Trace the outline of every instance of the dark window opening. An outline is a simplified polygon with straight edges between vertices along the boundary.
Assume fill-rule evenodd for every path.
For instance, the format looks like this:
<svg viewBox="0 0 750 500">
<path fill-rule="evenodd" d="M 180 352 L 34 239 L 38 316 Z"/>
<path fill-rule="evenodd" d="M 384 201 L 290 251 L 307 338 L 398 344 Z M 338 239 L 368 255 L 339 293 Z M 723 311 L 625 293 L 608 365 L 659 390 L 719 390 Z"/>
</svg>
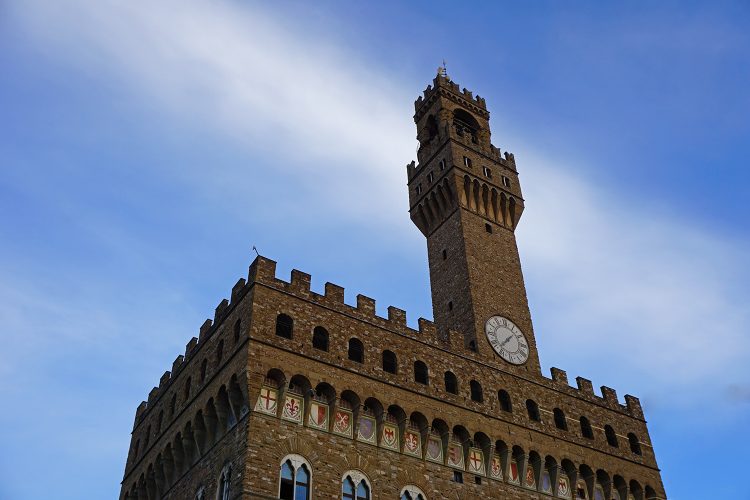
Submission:
<svg viewBox="0 0 750 500">
<path fill-rule="evenodd" d="M 428 183 L 432 183 L 434 179 L 434 174 L 432 171 L 428 173 Z"/>
<path fill-rule="evenodd" d="M 429 380 L 428 374 L 428 370 L 427 366 L 424 362 L 417 360 L 414 364 L 414 378 L 415 382 L 422 384 L 427 385 Z"/>
<path fill-rule="evenodd" d="M 480 485 L 482 484 L 482 478 L 479 476 L 474 476 L 475 482 L 475 484 Z"/>
<path fill-rule="evenodd" d="M 448 304 L 448 310 L 451 311 L 453 310 L 453 305 L 452 301 L 449 301 Z"/>
<path fill-rule="evenodd" d="M 234 341 L 236 344 L 239 340 L 241 332 L 241 319 L 239 319 L 235 322 L 233 330 L 234 337 Z"/>
<path fill-rule="evenodd" d="M 492 226 L 488 223 L 485 224 L 485 229 L 487 233 L 492 234 Z"/>
<path fill-rule="evenodd" d="M 445 384 L 445 388 L 446 392 L 453 394 L 458 394 L 458 384 L 456 376 L 453 372 L 447 371 L 444 376 Z"/>
<path fill-rule="evenodd" d="M 471 380 L 470 385 L 471 399 L 476 402 L 483 402 L 483 393 L 481 385 L 477 380 Z"/>
<path fill-rule="evenodd" d="M 555 426 L 561 430 L 567 431 L 568 429 L 566 418 L 564 413 L 560 408 L 556 408 L 553 410 Z"/>
<path fill-rule="evenodd" d="M 316 326 L 313 332 L 313 348 L 324 351 L 329 351 L 329 335 L 326 329 L 320 326 Z"/>
<path fill-rule="evenodd" d="M 289 316 L 282 313 L 277 316 L 276 325 L 276 335 L 284 338 L 291 339 L 293 334 L 293 319 Z"/>
<path fill-rule="evenodd" d="M 184 389 L 184 398 L 186 402 L 190 397 L 191 387 L 191 378 L 189 377 L 186 382 Z"/>
<path fill-rule="evenodd" d="M 512 407 L 511 398 L 508 392 L 504 390 L 498 390 L 498 397 L 500 405 L 501 410 L 508 412 L 512 412 Z"/>
<path fill-rule="evenodd" d="M 397 359 L 395 353 L 389 350 L 385 350 L 387 351 L 383 351 L 382 358 L 382 367 L 383 371 L 393 374 L 397 374 Z"/>
<path fill-rule="evenodd" d="M 630 446 L 631 451 L 635 454 L 640 455 L 642 454 L 640 443 L 636 435 L 632 433 L 628 433 L 628 438 Z"/>
<path fill-rule="evenodd" d="M 505 176 L 502 176 L 502 182 L 504 186 L 510 188 L 511 184 L 511 183 L 509 178 Z"/>
<path fill-rule="evenodd" d="M 439 163 L 439 167 L 441 171 L 445 169 L 445 160 L 443 159 L 441 159 Z"/>
<path fill-rule="evenodd" d="M 591 425 L 589 421 L 586 417 L 582 416 L 580 419 L 581 433 L 583 437 L 589 439 L 593 439 L 594 437 Z"/>
<path fill-rule="evenodd" d="M 492 173 L 491 169 L 485 166 L 484 168 L 483 166 L 483 172 L 484 176 L 490 179 L 492 178 Z"/>
<path fill-rule="evenodd" d="M 613 428 L 609 425 L 605 425 L 605 434 L 608 444 L 613 447 L 618 447 L 618 442 L 616 434 Z"/>
<path fill-rule="evenodd" d="M 204 382 L 206 376 L 207 368 L 207 359 L 204 359 L 201 364 L 200 373 L 200 379 L 201 383 Z"/>
<path fill-rule="evenodd" d="M 474 340 L 470 340 L 469 344 L 469 348 L 472 352 L 476 352 L 478 351 L 476 341 Z"/>
<path fill-rule="evenodd" d="M 362 342 L 356 338 L 352 338 L 349 340 L 348 351 L 348 359 L 359 363 L 363 363 L 364 359 L 364 350 Z"/>
<path fill-rule="evenodd" d="M 463 483 L 463 477 L 462 472 L 458 471 L 453 471 L 453 481 L 457 483 Z"/>
<path fill-rule="evenodd" d="M 421 183 L 416 186 L 416 194 L 419 195 L 420 195 L 422 191 L 422 187 Z"/>
<path fill-rule="evenodd" d="M 467 168 L 471 168 L 472 166 L 472 160 L 469 158 L 465 156 L 463 158 L 464 164 Z"/>
<path fill-rule="evenodd" d="M 223 357 L 224 342 L 222 339 L 217 346 L 216 357 L 216 362 L 217 366 L 221 364 Z"/>
<path fill-rule="evenodd" d="M 530 420 L 534 421 L 541 422 L 541 420 L 538 406 L 536 402 L 530 399 L 526 400 L 526 406 L 528 414 Z"/>
<path fill-rule="evenodd" d="M 444 248 L 442 251 L 442 256 L 443 260 L 446 260 L 447 258 L 447 252 Z"/>
</svg>

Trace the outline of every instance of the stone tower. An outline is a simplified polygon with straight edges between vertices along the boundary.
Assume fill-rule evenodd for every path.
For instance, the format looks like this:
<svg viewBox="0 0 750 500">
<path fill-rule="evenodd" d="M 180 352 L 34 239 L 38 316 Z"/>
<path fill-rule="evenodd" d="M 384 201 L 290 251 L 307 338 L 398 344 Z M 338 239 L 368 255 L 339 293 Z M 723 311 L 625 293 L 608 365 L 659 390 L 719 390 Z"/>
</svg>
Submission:
<svg viewBox="0 0 750 500">
<path fill-rule="evenodd" d="M 463 91 L 443 73 L 439 73 L 433 83 L 415 103 L 415 119 L 419 144 L 418 163 L 407 166 L 411 218 L 427 239 L 434 317 L 437 329 L 443 336 L 456 335 L 485 362 L 497 365 L 499 358 L 484 334 L 489 318 L 509 319 L 527 339 L 528 353 L 514 339 L 499 349 L 511 361 L 503 366 L 513 371 L 541 372 L 514 232 L 524 208 L 514 157 L 508 153 L 503 154 L 491 143 L 489 116 L 484 99 L 463 88 Z"/>
<path fill-rule="evenodd" d="M 524 207 L 513 155 L 501 152 L 490 143 L 489 117 L 484 100 L 457 86 L 443 72 L 415 103 L 420 162 L 408 165 L 411 218 L 427 239 L 435 322 L 419 317 L 417 329 L 408 326 L 404 310 L 389 305 L 386 318 L 377 314 L 375 299 L 359 294 L 355 306 L 344 301 L 344 288 L 331 283 L 313 291 L 310 275 L 294 269 L 288 279 L 277 276 L 275 262 L 259 255 L 250 266 L 247 278 L 240 279 L 179 355 L 137 409 L 119 500 L 321 500 L 424 500 L 467 499 L 664 500 L 666 496 L 639 399 L 626 394 L 622 404 L 614 390 L 603 385 L 596 395 L 591 381 L 579 376 L 572 388 L 565 371 L 553 367 L 549 379 L 541 373 L 514 233 Z"/>
</svg>

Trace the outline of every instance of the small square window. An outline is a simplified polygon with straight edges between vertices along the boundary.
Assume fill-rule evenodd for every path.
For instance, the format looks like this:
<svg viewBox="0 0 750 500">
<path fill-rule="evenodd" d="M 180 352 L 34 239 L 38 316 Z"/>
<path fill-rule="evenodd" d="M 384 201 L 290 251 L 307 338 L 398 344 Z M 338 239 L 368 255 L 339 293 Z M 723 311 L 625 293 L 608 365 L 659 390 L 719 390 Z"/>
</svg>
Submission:
<svg viewBox="0 0 750 500">
<path fill-rule="evenodd" d="M 491 169 L 485 166 L 484 168 L 483 166 L 483 172 L 484 176 L 490 179 L 492 178 L 492 173 Z"/>
<path fill-rule="evenodd" d="M 439 167 L 441 171 L 445 169 L 445 160 L 443 159 L 441 159 L 439 163 Z"/>
<path fill-rule="evenodd" d="M 463 157 L 464 163 L 464 164 L 467 168 L 471 168 L 472 166 L 472 160 L 469 158 L 465 156 Z"/>
<path fill-rule="evenodd" d="M 487 233 L 492 234 L 492 226 L 488 223 L 485 224 L 485 229 Z"/>
<path fill-rule="evenodd" d="M 457 483 L 463 483 L 463 477 L 462 472 L 458 471 L 453 471 L 453 481 Z"/>
<path fill-rule="evenodd" d="M 434 174 L 432 171 L 428 173 L 428 182 L 431 183 L 433 182 L 434 178 Z"/>
<path fill-rule="evenodd" d="M 480 485 L 482 484 L 482 478 L 479 476 L 474 476 L 475 482 L 475 484 Z"/>
<path fill-rule="evenodd" d="M 511 185 L 510 179 L 508 177 L 504 176 L 502 176 L 502 182 L 504 186 L 509 188 Z"/>
<path fill-rule="evenodd" d="M 448 304 L 448 310 L 451 311 L 452 311 L 453 307 L 453 305 L 452 301 L 449 301 Z"/>
</svg>

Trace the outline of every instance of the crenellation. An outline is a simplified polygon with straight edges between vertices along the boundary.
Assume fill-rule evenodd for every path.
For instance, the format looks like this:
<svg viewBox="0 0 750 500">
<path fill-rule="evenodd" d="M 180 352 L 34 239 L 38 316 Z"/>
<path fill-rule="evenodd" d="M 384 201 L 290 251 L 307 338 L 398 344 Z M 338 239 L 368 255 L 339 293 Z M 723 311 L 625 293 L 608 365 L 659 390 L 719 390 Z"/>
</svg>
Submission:
<svg viewBox="0 0 750 500">
<path fill-rule="evenodd" d="M 568 375 L 567 377 L 567 372 L 561 369 L 554 367 L 550 368 L 552 379 L 555 383 L 562 384 L 569 387 Z"/>
<path fill-rule="evenodd" d="M 212 329 L 213 323 L 212 319 L 206 319 L 199 329 L 199 343 L 202 343 L 209 335 Z"/>
<path fill-rule="evenodd" d="M 135 428 L 145 414 L 146 411 L 148 407 L 148 403 L 146 401 L 142 401 L 137 407 L 134 422 L 134 428 Z"/>
<path fill-rule="evenodd" d="M 624 397 L 626 404 L 627 409 L 630 414 L 637 418 L 642 420 L 645 418 L 641 404 L 639 398 L 628 394 L 627 393 Z"/>
<path fill-rule="evenodd" d="M 399 308 L 392 306 L 387 307 L 388 315 L 388 320 L 396 329 L 401 330 L 405 329 L 407 326 L 407 321 L 406 312 Z"/>
<path fill-rule="evenodd" d="M 309 294 L 311 290 L 311 275 L 307 273 L 300 271 L 294 268 L 291 272 L 290 288 L 295 291 L 301 293 L 305 294 Z"/>
<path fill-rule="evenodd" d="M 340 304 L 344 304 L 345 293 L 345 289 L 338 285 L 328 282 L 326 282 L 324 286 L 324 297 L 328 300 Z"/>
<path fill-rule="evenodd" d="M 214 324 L 218 325 L 223 319 L 229 307 L 229 302 L 227 299 L 223 299 L 217 306 L 215 309 Z"/>
<path fill-rule="evenodd" d="M 169 383 L 171 379 L 171 372 L 167 370 L 163 374 L 160 379 L 159 386 L 160 390 L 162 390 L 166 388 L 166 387 Z"/>
<path fill-rule="evenodd" d="M 190 338 L 192 339 L 186 344 L 184 359 L 189 359 L 197 347 L 198 345 L 198 338 L 194 337 Z"/>
<path fill-rule="evenodd" d="M 593 385 L 591 381 L 583 377 L 578 376 L 576 379 L 578 390 L 582 393 L 589 396 L 595 396 L 593 388 Z"/>
<path fill-rule="evenodd" d="M 435 324 L 431 321 L 421 317 L 418 320 L 419 334 L 423 337 L 429 339 L 437 339 L 437 332 Z"/>
<path fill-rule="evenodd" d="M 369 317 L 375 315 L 376 300 L 361 294 L 356 295 L 357 304 L 356 309 L 362 314 Z"/>
<path fill-rule="evenodd" d="M 172 367 L 171 373 L 175 376 L 178 374 L 181 368 L 185 358 L 183 355 L 178 355 L 173 362 Z"/>
<path fill-rule="evenodd" d="M 472 91 L 469 90 L 465 88 L 463 88 L 462 91 L 463 94 L 467 99 L 472 100 L 474 99 Z"/>
<path fill-rule="evenodd" d="M 257 256 L 250 265 L 247 282 L 249 283 L 260 282 L 273 282 L 276 278 L 276 267 L 277 263 L 274 261 L 261 256 Z"/>
<path fill-rule="evenodd" d="M 606 403 L 617 408 L 621 406 L 618 400 L 616 390 L 606 386 L 601 386 L 600 388 L 602 396 Z"/>
<path fill-rule="evenodd" d="M 149 393 L 148 395 L 147 402 L 148 407 L 152 407 L 154 403 L 160 392 L 158 387 L 153 387 Z"/>
<path fill-rule="evenodd" d="M 231 293 L 231 305 L 235 304 L 242 294 L 245 289 L 246 285 L 246 281 L 244 278 L 240 278 L 233 287 Z"/>
</svg>

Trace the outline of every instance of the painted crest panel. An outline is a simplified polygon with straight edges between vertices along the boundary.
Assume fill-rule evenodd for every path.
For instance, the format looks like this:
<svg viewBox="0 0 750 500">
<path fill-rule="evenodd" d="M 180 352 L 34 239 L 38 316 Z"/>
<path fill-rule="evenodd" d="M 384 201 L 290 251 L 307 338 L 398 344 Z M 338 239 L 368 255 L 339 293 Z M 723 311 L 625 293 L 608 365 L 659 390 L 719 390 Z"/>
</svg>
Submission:
<svg viewBox="0 0 750 500">
<path fill-rule="evenodd" d="M 484 459 L 482 450 L 475 448 L 470 448 L 468 456 L 468 471 L 472 473 L 481 475 L 485 475 L 484 463 Z"/>
<path fill-rule="evenodd" d="M 277 408 L 278 390 L 270 387 L 262 387 L 257 401 L 255 407 L 255 411 L 266 414 L 276 416 L 277 412 Z"/>
<path fill-rule="evenodd" d="M 498 455 L 493 455 L 490 464 L 489 477 L 498 480 L 502 480 L 503 478 L 502 470 L 502 466 L 500 458 Z"/>
<path fill-rule="evenodd" d="M 353 438 L 353 416 L 350 410 L 341 408 L 337 408 L 335 412 L 332 430 L 334 434 L 336 434 L 350 438 Z"/>
<path fill-rule="evenodd" d="M 511 462 L 509 466 L 508 477 L 508 482 L 514 484 L 520 484 L 518 465 L 515 457 Z"/>
<path fill-rule="evenodd" d="M 425 458 L 430 461 L 442 464 L 444 461 L 442 443 L 442 439 L 438 436 L 430 436 L 428 439 L 426 453 Z"/>
<path fill-rule="evenodd" d="M 570 499 L 571 495 L 570 485 L 569 480 L 566 474 L 560 473 L 557 483 L 557 496 L 563 498 Z"/>
<path fill-rule="evenodd" d="M 527 488 L 536 490 L 536 481 L 533 466 L 530 464 L 528 464 L 525 475 L 524 486 Z"/>
<path fill-rule="evenodd" d="M 303 423 L 304 407 L 304 401 L 301 395 L 291 393 L 287 393 L 282 411 L 282 419 L 285 420 L 301 424 Z"/>
<path fill-rule="evenodd" d="M 381 442 L 381 446 L 385 448 L 393 450 L 399 452 L 399 430 L 396 424 L 388 422 L 384 422 L 383 426 Z"/>
<path fill-rule="evenodd" d="M 327 431 L 328 429 L 328 405 L 318 401 L 312 401 L 310 404 L 310 412 L 308 418 L 308 426 L 317 429 Z"/>
<path fill-rule="evenodd" d="M 406 430 L 404 438 L 404 447 L 403 452 L 405 454 L 421 458 L 422 454 L 421 445 L 421 436 L 418 431 L 410 430 Z"/>
<path fill-rule="evenodd" d="M 544 469 L 541 474 L 541 483 L 540 490 L 545 493 L 553 494 L 553 489 L 550 474 L 548 470 Z"/>
<path fill-rule="evenodd" d="M 453 467 L 463 470 L 465 469 L 464 460 L 463 450 L 463 446 L 459 443 L 452 442 L 448 444 L 447 453 L 447 465 Z"/>
<path fill-rule="evenodd" d="M 377 444 L 376 437 L 376 422 L 374 417 L 363 415 L 359 417 L 357 435 L 357 439 L 364 442 L 375 445 Z"/>
</svg>

